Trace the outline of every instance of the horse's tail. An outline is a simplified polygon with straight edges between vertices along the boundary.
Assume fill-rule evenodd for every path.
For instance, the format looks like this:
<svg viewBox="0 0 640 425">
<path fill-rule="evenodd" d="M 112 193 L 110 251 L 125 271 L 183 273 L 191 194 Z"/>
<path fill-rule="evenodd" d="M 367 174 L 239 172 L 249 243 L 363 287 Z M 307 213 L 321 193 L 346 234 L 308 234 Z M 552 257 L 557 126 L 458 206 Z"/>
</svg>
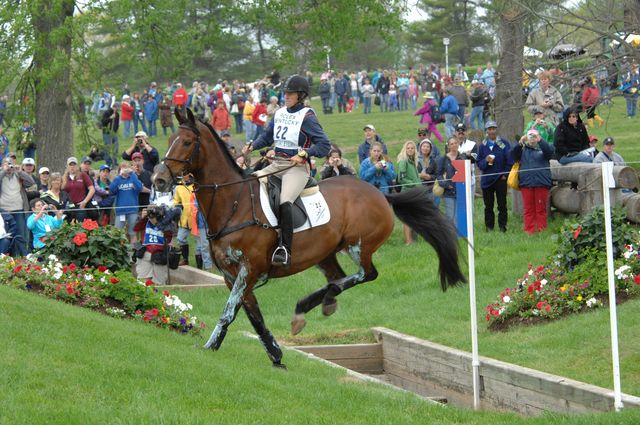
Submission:
<svg viewBox="0 0 640 425">
<path fill-rule="evenodd" d="M 439 270 L 441 286 L 443 291 L 450 287 L 467 281 L 459 266 L 458 245 L 456 230 L 453 223 L 442 214 L 427 194 L 426 188 L 422 186 L 396 194 L 389 194 L 385 195 L 392 206 L 397 217 L 425 239 L 435 249 L 439 259 Z"/>
</svg>

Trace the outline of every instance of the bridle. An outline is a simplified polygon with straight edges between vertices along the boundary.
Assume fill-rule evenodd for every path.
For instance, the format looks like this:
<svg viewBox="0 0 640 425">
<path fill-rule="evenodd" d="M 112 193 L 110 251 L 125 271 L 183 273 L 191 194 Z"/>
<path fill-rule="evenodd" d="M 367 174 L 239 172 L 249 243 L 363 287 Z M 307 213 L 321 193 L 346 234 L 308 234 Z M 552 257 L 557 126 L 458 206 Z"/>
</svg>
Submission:
<svg viewBox="0 0 640 425">
<path fill-rule="evenodd" d="M 194 159 L 199 155 L 201 143 L 201 134 L 198 128 L 185 125 L 181 124 L 179 128 L 191 131 L 196 135 L 195 145 L 192 151 L 190 156 L 186 159 L 182 159 L 166 156 L 163 158 L 162 162 L 168 161 L 172 161 L 184 164 L 187 166 L 183 168 L 180 175 L 174 175 L 170 167 L 166 167 L 169 172 L 171 179 L 173 184 L 180 184 L 183 179 L 185 168 L 191 169 Z M 179 140 L 179 136 L 172 142 L 171 146 L 173 146 L 175 142 Z"/>
</svg>

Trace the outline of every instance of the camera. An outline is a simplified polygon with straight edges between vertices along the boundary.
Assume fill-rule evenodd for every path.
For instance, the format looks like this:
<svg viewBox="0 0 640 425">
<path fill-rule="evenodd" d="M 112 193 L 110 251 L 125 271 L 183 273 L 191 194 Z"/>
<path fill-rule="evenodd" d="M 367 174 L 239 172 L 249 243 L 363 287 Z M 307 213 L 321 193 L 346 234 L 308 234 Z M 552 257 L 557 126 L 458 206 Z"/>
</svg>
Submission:
<svg viewBox="0 0 640 425">
<path fill-rule="evenodd" d="M 156 218 L 160 221 L 164 216 L 164 209 L 162 206 L 156 205 L 149 205 L 147 208 L 147 216 L 150 218 Z"/>
<path fill-rule="evenodd" d="M 386 160 L 381 160 L 380 162 L 383 168 L 386 168 L 387 165 Z"/>
</svg>

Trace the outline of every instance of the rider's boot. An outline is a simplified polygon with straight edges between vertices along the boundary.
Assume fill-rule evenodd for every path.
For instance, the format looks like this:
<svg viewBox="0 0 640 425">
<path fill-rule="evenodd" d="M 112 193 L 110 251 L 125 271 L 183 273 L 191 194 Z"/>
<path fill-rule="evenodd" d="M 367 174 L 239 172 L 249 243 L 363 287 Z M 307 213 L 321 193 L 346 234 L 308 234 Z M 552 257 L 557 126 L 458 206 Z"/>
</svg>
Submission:
<svg viewBox="0 0 640 425">
<path fill-rule="evenodd" d="M 292 203 L 287 202 L 280 205 L 280 216 L 279 220 L 280 226 L 280 240 L 278 248 L 274 252 L 272 256 L 272 265 L 288 267 L 291 263 L 291 253 L 293 230 Z"/>
</svg>

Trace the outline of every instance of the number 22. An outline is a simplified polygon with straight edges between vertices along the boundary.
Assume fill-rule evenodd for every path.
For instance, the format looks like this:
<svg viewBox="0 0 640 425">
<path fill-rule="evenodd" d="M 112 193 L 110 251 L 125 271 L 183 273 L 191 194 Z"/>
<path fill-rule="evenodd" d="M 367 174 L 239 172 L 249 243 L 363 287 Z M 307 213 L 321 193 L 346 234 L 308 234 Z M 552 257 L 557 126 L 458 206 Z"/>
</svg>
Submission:
<svg viewBox="0 0 640 425">
<path fill-rule="evenodd" d="M 278 126 L 276 132 L 276 139 L 280 139 L 279 140 L 285 139 L 285 135 L 288 130 L 288 127 L 286 127 Z"/>
</svg>

